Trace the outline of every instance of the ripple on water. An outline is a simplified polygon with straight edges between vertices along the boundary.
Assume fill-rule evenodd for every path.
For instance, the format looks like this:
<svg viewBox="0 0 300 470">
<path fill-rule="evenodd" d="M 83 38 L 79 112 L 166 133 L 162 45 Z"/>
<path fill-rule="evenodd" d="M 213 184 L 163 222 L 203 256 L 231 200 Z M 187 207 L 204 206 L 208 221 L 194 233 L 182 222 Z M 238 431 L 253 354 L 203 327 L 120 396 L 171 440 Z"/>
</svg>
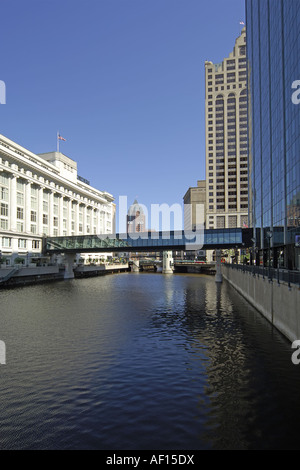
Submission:
<svg viewBox="0 0 300 470">
<path fill-rule="evenodd" d="M 110 276 L 37 286 L 11 291 L 0 291 L 1 311 L 1 337 L 7 344 L 7 366 L 1 369 L 1 390 L 0 411 L 1 421 L 0 448 L 71 449 L 211 449 L 298 448 L 300 409 L 298 395 L 300 380 L 298 370 L 291 363 L 290 344 L 275 330 L 227 284 L 216 285 L 212 278 L 192 275 L 168 276 L 154 274 L 122 275 Z"/>
</svg>

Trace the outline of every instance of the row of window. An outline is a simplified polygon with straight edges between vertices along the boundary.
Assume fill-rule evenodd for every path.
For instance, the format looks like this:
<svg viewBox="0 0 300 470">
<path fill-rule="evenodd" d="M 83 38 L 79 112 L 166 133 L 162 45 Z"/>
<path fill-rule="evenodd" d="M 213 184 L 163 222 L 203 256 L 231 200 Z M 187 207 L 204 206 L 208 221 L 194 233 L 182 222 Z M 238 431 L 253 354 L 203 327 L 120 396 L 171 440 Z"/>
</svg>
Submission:
<svg viewBox="0 0 300 470">
<path fill-rule="evenodd" d="M 30 247 L 30 245 L 31 243 L 31 247 L 33 250 L 40 249 L 41 243 L 39 240 L 34 240 L 18 239 L 18 248 L 25 249 Z M 12 248 L 12 238 L 8 237 L 2 237 L 2 248 Z"/>
<path fill-rule="evenodd" d="M 30 233 L 35 234 L 38 232 L 36 222 L 36 214 L 32 214 L 31 217 Z M 47 214 L 43 214 L 43 219 L 42 217 L 43 225 L 43 232 L 47 234 L 49 232 L 48 228 L 49 224 L 49 219 Z M 4 218 L 0 218 L 0 230 L 9 230 L 8 219 Z M 20 214 L 20 220 L 17 221 L 16 226 L 17 232 L 24 233 L 24 224 L 22 221 L 22 214 Z M 53 232 L 54 236 L 58 236 L 58 232 L 59 222 L 57 217 L 53 217 Z M 67 235 L 67 220 L 63 220 L 63 224 L 62 228 L 64 229 L 64 235 Z M 83 224 L 79 222 L 78 227 L 78 232 L 83 234 Z M 75 234 L 75 222 L 71 221 L 71 226 L 72 234 Z M 92 232 L 92 228 L 88 225 L 86 227 L 86 233 L 88 234 Z M 97 227 L 93 227 L 93 233 L 96 234 L 97 232 Z"/>
<path fill-rule="evenodd" d="M 11 179 L 11 175 L 2 171 L 0 174 L 0 182 L 1 190 L 0 198 L 3 200 L 8 200 L 8 190 L 10 183 Z M 19 196 L 19 200 L 23 200 L 22 204 L 24 204 L 25 187 L 27 183 L 23 180 L 17 177 L 16 186 L 17 193 Z M 31 197 L 36 199 L 36 202 L 38 199 L 38 194 L 40 189 L 36 186 L 32 185 L 31 188 Z M 64 191 L 68 192 L 68 198 L 70 194 L 70 196 L 75 197 L 82 200 L 85 198 L 84 197 L 76 193 L 71 192 L 67 189 Z M 47 202 L 49 201 L 50 192 L 43 191 L 43 200 Z M 58 204 L 58 202 L 61 196 L 57 194 L 53 194 L 54 202 Z M 88 198 L 86 204 L 91 204 L 95 205 L 100 206 L 100 203 L 97 203 Z M 76 202 L 72 201 L 72 204 L 81 204 L 80 202 Z M 64 198 L 64 205 L 68 202 Z M 45 183 L 49 184 L 49 181 L 45 181 Z M 57 189 L 61 188 L 57 185 L 56 185 Z"/>
</svg>

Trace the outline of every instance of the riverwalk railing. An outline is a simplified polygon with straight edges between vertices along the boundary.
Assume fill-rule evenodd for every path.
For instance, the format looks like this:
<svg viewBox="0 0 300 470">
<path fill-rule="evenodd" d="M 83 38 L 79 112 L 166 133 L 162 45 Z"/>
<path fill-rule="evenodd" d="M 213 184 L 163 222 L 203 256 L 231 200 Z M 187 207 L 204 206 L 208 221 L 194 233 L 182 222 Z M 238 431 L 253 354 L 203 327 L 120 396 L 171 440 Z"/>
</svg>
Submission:
<svg viewBox="0 0 300 470">
<path fill-rule="evenodd" d="M 269 266 L 261 266 L 241 264 L 232 264 L 226 263 L 226 266 L 231 268 L 240 270 L 244 272 L 250 272 L 254 276 L 260 276 L 269 280 L 273 282 L 277 282 L 279 284 L 283 282 L 288 284 L 289 288 L 293 284 L 300 286 L 300 271 L 293 271 L 284 269 L 268 267 Z"/>
</svg>

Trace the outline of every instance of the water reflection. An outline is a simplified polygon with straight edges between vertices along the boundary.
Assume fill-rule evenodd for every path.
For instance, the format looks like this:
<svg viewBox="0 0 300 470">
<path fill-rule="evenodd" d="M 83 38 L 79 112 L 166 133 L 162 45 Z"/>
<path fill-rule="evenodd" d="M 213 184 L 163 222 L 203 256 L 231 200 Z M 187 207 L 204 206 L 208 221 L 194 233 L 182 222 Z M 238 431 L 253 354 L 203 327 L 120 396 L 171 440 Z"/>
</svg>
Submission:
<svg viewBox="0 0 300 470">
<path fill-rule="evenodd" d="M 7 344 L 7 366 L 0 369 L 1 384 L 0 417 L 1 421 L 0 444 L 1 449 L 23 448 L 46 449 L 215 449 L 298 448 L 300 407 L 297 399 L 300 385 L 299 370 L 291 362 L 290 344 L 227 284 L 216 284 L 211 277 L 192 275 L 128 274 L 72 281 L 0 292 L 1 310 L 1 337 Z"/>
</svg>

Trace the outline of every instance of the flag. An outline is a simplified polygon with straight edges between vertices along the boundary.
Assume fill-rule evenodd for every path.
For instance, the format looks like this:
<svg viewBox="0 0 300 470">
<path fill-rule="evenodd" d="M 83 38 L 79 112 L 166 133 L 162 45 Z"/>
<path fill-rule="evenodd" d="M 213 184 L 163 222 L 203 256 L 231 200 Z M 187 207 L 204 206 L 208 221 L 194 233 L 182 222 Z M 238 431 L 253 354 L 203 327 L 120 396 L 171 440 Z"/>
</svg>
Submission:
<svg viewBox="0 0 300 470">
<path fill-rule="evenodd" d="M 244 25 L 246 24 L 242 21 L 240 21 L 240 25 Z"/>
<path fill-rule="evenodd" d="M 59 135 L 58 134 L 58 139 L 64 141 L 66 141 L 66 139 Z"/>
<path fill-rule="evenodd" d="M 244 228 L 248 228 L 248 226 L 244 220 L 243 222 L 243 226 Z"/>
</svg>

